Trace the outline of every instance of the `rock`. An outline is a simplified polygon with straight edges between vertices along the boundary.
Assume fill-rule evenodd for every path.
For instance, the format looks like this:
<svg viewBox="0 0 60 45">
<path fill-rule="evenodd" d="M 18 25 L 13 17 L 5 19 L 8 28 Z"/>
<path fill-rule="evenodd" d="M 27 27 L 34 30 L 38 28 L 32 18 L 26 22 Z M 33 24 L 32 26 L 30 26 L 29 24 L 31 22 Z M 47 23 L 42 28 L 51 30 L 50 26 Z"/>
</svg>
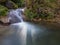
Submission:
<svg viewBox="0 0 60 45">
<path fill-rule="evenodd" d="M 10 9 L 14 9 L 19 7 L 15 4 L 15 3 L 11 1 L 7 1 L 6 3 L 6 7 Z"/>
<path fill-rule="evenodd" d="M 4 23 L 10 22 L 9 21 L 7 16 L 0 16 L 0 21 L 2 21 Z"/>
</svg>

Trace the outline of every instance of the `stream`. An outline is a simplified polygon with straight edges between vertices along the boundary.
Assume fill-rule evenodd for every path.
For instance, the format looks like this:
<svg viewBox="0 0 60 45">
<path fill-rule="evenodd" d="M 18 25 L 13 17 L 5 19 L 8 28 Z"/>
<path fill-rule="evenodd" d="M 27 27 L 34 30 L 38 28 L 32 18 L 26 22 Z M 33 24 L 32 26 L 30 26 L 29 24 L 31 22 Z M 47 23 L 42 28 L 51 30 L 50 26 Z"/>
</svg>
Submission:
<svg viewBox="0 0 60 45">
<path fill-rule="evenodd" d="M 8 26 L 8 29 L 9 31 L 6 32 L 7 34 L 6 34 L 5 35 L 3 34 L 3 36 L 0 36 L 0 37 L 2 37 L 2 38 L 0 38 L 0 45 L 60 45 L 60 28 L 59 25 L 56 24 L 50 24 L 50 23 L 39 23 L 38 25 L 37 23 L 33 23 L 33 22 L 21 22 L 21 23 L 16 23 L 9 26 Z M 8 32 L 10 32 L 9 34 Z M 0 29 L 1 30 L 1 29 Z M 8 34 L 8 35 L 7 35 Z"/>
</svg>

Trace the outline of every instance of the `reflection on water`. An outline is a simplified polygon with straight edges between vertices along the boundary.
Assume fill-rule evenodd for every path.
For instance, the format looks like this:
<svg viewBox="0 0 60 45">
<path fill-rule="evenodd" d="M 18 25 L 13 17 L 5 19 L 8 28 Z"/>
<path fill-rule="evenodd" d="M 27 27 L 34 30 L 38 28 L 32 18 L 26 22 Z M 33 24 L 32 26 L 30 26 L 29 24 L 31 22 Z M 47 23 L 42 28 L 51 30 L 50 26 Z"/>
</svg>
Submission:
<svg viewBox="0 0 60 45">
<path fill-rule="evenodd" d="M 54 25 L 55 24 L 45 24 L 47 23 L 43 24 L 45 23 L 38 24 L 34 23 L 36 24 L 28 22 L 22 22 L 24 23 L 20 23 L 12 24 L 9 29 L 10 30 L 14 30 L 14 32 L 12 34 L 6 35 L 1 39 L 3 39 L 0 43 L 0 45 L 60 45 L 60 28 L 59 27 Z M 2 42 L 2 43 L 1 44 L 1 42 Z"/>
</svg>

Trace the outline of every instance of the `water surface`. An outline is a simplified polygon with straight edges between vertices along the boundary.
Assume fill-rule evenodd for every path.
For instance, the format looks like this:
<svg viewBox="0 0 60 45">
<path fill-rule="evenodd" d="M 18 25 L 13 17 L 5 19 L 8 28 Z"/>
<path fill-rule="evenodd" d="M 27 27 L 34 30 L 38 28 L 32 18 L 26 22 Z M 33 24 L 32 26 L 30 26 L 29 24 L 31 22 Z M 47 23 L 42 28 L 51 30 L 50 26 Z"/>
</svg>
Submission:
<svg viewBox="0 0 60 45">
<path fill-rule="evenodd" d="M 23 22 L 23 23 L 16 23 L 16 24 L 14 24 L 8 27 L 9 32 L 10 31 L 10 34 L 8 33 L 8 31 L 6 32 L 8 35 L 5 35 L 5 36 L 0 36 L 0 37 L 2 37 L 2 38 L 0 38 L 2 40 L 0 41 L 0 45 L 60 45 L 60 25 L 59 24 L 53 24 L 53 23 L 45 23 L 46 22 L 38 24 L 37 23 L 32 23 L 32 22 Z M 1 29 L 0 30 L 1 30 Z M 11 30 L 11 31 L 10 31 Z"/>
</svg>

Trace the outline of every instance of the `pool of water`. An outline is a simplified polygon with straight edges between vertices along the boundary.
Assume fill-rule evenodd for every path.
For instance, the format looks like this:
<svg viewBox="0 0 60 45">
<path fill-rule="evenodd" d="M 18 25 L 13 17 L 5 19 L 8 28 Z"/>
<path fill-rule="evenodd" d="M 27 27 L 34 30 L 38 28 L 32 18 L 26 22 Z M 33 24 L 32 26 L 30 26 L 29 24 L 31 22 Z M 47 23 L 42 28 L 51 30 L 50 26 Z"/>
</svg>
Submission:
<svg viewBox="0 0 60 45">
<path fill-rule="evenodd" d="M 29 22 L 22 22 L 24 23 L 20 23 L 12 24 L 12 25 L 8 27 L 8 29 L 10 32 L 11 34 L 8 33 L 8 31 L 6 33 L 9 35 L 1 36 L 0 37 L 1 37 L 0 40 L 0 45 L 60 45 L 60 24 L 56 24 L 43 22 L 42 24 L 42 22 L 38 24 L 37 23 Z M 11 30 L 12 31 L 10 31 L 10 30 Z"/>
</svg>

